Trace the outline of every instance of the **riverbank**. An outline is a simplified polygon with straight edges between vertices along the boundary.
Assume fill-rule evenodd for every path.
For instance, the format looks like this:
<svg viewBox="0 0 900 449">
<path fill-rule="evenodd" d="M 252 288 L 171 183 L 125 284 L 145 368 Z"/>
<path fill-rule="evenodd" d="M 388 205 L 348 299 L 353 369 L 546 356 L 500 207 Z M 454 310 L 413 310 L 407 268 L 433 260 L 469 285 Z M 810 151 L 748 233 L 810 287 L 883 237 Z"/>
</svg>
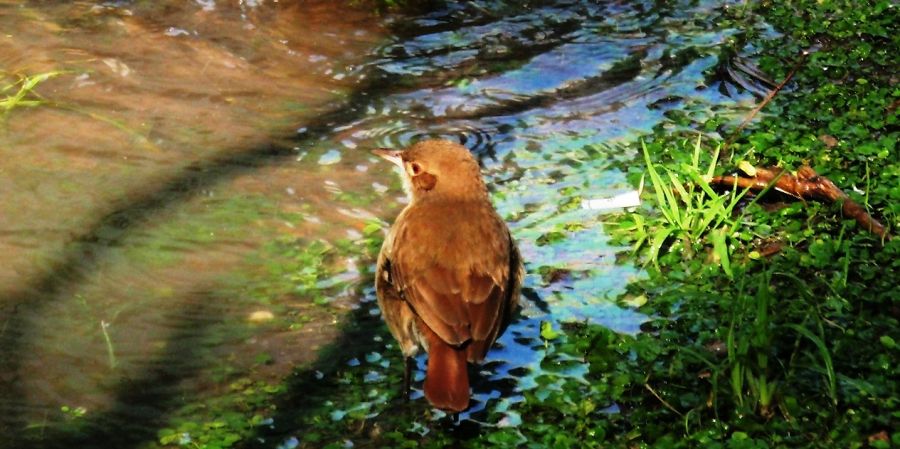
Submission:
<svg viewBox="0 0 900 449">
<path fill-rule="evenodd" d="M 720 64 L 726 71 L 739 68 L 741 49 L 759 49 L 755 58 L 770 93 L 788 76 L 793 77 L 743 130 L 725 116 L 684 114 L 679 123 L 659 127 L 645 139 L 648 164 L 662 174 L 644 194 L 652 206 L 612 218 L 621 240 L 638 247 L 632 257 L 646 265 L 650 278 L 630 285 L 623 301 L 642 303 L 641 310 L 654 317 L 637 337 L 617 335 L 597 327 L 574 326 L 557 345 L 562 352 L 585 356 L 594 381 L 589 385 L 566 385 L 551 403 L 535 400 L 535 409 L 561 423 L 583 414 L 581 427 L 563 447 L 891 447 L 900 444 L 898 429 L 898 291 L 900 243 L 875 236 L 841 213 L 841 205 L 799 200 L 774 192 L 758 198 L 747 196 L 732 206 L 731 199 L 744 191 L 723 189 L 711 196 L 699 190 L 707 164 L 713 163 L 715 174 L 738 172 L 738 165 L 775 166 L 794 171 L 806 163 L 834 182 L 896 234 L 900 216 L 900 166 L 897 148 L 897 9 L 886 2 L 849 3 L 804 1 L 785 4 L 764 2 L 734 14 L 734 20 L 757 13 L 784 35 L 780 39 L 760 40 L 748 34 Z M 622 414 L 605 416 L 588 413 L 616 403 Z M 528 441 L 554 441 L 554 432 L 525 434 Z M 687 200 L 686 184 L 700 191 Z"/>
</svg>

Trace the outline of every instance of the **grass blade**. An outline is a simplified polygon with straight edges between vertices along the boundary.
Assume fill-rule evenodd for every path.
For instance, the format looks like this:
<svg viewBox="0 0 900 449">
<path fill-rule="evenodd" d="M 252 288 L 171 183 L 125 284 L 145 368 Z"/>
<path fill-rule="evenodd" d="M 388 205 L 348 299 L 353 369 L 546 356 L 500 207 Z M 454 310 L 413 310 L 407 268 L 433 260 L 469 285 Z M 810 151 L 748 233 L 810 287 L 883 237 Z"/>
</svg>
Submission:
<svg viewBox="0 0 900 449">
<path fill-rule="evenodd" d="M 705 176 L 707 181 L 712 179 L 718 159 L 720 151 L 720 146 L 716 146 L 716 147 Z M 699 148 L 699 138 L 697 144 Z"/>
<path fill-rule="evenodd" d="M 666 208 L 666 200 L 662 180 L 655 168 L 650 158 L 650 156 L 645 143 L 642 140 L 641 144 L 645 161 L 650 178 L 653 185 L 655 194 L 657 198 L 657 202 L 661 212 L 670 223 L 676 223 L 675 219 Z"/>
<path fill-rule="evenodd" d="M 670 214 L 675 220 L 673 224 L 681 228 L 684 227 L 683 221 L 685 217 L 681 212 L 681 209 L 678 198 L 671 188 L 663 188 L 663 192 L 667 200 L 667 205 Z M 672 181 L 672 185 L 676 190 L 680 189 L 680 191 L 684 193 L 683 199 L 686 204 L 690 200 L 677 178 L 667 169 L 665 169 L 668 176 Z"/>
<path fill-rule="evenodd" d="M 653 235 L 651 241 L 651 246 L 649 256 L 649 260 L 656 266 L 659 252 L 661 248 L 665 241 L 673 231 L 673 228 L 669 227 L 664 227 L 657 230 Z"/>
<path fill-rule="evenodd" d="M 733 273 L 731 268 L 730 261 L 726 239 L 726 228 L 719 228 L 712 231 L 711 236 L 713 243 L 713 252 L 720 264 L 723 270 L 729 279 L 733 279 Z"/>
<path fill-rule="evenodd" d="M 814 344 L 818 349 L 821 357 L 825 366 L 826 375 L 828 380 L 828 392 L 833 404 L 837 405 L 836 386 L 836 377 L 830 353 L 823 340 L 806 328 L 795 324 L 786 324 L 785 326 L 794 330 Z"/>
<path fill-rule="evenodd" d="M 695 169 L 699 170 L 699 161 L 702 135 L 698 133 L 696 142 L 693 149 L 692 158 L 692 165 Z"/>
<path fill-rule="evenodd" d="M 679 195 L 684 203 L 690 203 L 690 197 L 688 193 L 684 188 L 681 182 L 676 175 L 669 170 L 665 170 L 670 180 L 673 187 Z"/>
</svg>

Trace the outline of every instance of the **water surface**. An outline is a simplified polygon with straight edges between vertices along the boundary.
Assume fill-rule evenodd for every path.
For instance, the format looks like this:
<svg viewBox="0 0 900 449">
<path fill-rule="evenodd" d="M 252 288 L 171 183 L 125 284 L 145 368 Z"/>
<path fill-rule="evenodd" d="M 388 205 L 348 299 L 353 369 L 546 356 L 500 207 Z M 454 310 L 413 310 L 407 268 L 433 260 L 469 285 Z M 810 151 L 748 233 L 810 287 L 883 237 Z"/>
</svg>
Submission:
<svg viewBox="0 0 900 449">
<path fill-rule="evenodd" d="M 381 234 L 405 203 L 395 173 L 367 151 L 376 147 L 401 147 L 430 136 L 461 141 L 479 157 L 496 204 L 518 240 L 528 271 L 521 318 L 505 333 L 476 380 L 473 407 L 461 420 L 516 426 L 516 406 L 541 374 L 540 322 L 586 321 L 636 334 L 645 317 L 615 301 L 641 269 L 618 263 L 598 212 L 580 208 L 581 199 L 608 197 L 632 188 L 626 175 L 637 170 L 634 142 L 657 127 L 676 129 L 716 108 L 740 114 L 754 104 L 751 81 L 730 78 L 724 49 L 748 30 L 731 29 L 725 17 L 741 5 L 718 2 L 583 2 L 558 0 L 528 4 L 497 2 L 439 3 L 405 13 L 377 14 L 373 7 L 340 7 L 330 2 L 76 2 L 5 2 L 0 5 L 0 66 L 10 82 L 18 74 L 63 71 L 36 90 L 47 104 L 8 113 L 0 139 L 0 254 L 1 434 L 53 447 L 98 440 L 133 445 L 151 441 L 177 417 L 206 415 L 191 404 L 215 404 L 239 378 L 293 386 L 289 391 L 239 413 L 275 416 L 256 441 L 265 448 L 304 439 L 303 418 L 268 406 L 296 402 L 323 377 L 323 365 L 364 371 L 373 393 L 358 405 L 335 404 L 330 418 L 338 425 L 356 414 L 375 420 L 396 399 L 397 351 L 378 320 L 370 271 Z M 319 353 L 335 341 L 344 346 L 337 352 Z"/>
</svg>

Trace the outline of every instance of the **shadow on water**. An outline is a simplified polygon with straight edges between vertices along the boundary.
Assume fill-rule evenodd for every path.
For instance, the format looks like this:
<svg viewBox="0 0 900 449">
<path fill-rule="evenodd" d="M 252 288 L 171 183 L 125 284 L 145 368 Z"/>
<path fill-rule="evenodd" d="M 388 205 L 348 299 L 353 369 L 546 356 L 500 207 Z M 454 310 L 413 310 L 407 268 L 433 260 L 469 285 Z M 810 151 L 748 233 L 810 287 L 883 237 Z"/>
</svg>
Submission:
<svg viewBox="0 0 900 449">
<path fill-rule="evenodd" d="M 304 421 L 322 410 L 323 406 L 340 395 L 341 389 L 347 386 L 341 379 L 341 372 L 346 366 L 347 360 L 362 358 L 364 354 L 384 350 L 384 339 L 391 338 L 382 327 L 380 315 L 371 313 L 370 307 L 359 307 L 348 316 L 337 339 L 318 355 L 315 363 L 304 369 L 295 371 L 287 381 L 287 391 L 275 400 L 277 412 L 269 426 L 260 427 L 255 437 L 247 440 L 243 446 L 249 448 L 269 448 L 283 441 L 289 441 L 290 435 L 303 426 Z M 398 394 L 401 388 L 399 370 L 397 376 L 389 380 L 385 380 L 383 386 L 387 389 L 395 387 Z M 371 428 L 362 427 L 355 430 L 361 435 L 371 430 Z M 399 369 L 399 364 L 394 367 Z M 409 408 L 407 403 L 404 408 Z"/>
<path fill-rule="evenodd" d="M 132 447 L 155 438 L 157 428 L 165 424 L 167 412 L 179 404 L 182 394 L 178 386 L 181 381 L 202 368 L 199 355 L 204 333 L 220 319 L 208 309 L 215 297 L 202 291 L 198 296 L 207 300 L 193 302 L 172 314 L 172 332 L 163 351 L 153 360 L 147 361 L 147 366 L 138 377 L 124 379 L 114 388 L 115 404 L 108 410 L 91 415 L 79 423 L 74 430 L 56 427 L 44 430 L 39 444 L 21 433 L 9 433 L 5 443 L 11 448 L 39 447 L 50 449 L 108 447 L 123 448 Z"/>
<path fill-rule="evenodd" d="M 391 90 L 397 80 L 374 70 L 351 94 L 343 106 L 306 124 L 301 135 L 289 145 L 271 145 L 223 154 L 190 164 L 171 177 L 158 183 L 152 189 L 122 195 L 122 206 L 95 220 L 81 235 L 74 237 L 61 254 L 45 269 L 2 298 L 5 309 L 0 316 L 0 368 L 0 398 L 22 398 L 20 371 L 22 352 L 35 320 L 43 308 L 86 279 L 108 251 L 126 242 L 130 231 L 152 216 L 183 202 L 222 181 L 296 156 L 295 145 L 311 144 L 329 137 L 335 129 L 351 123 L 363 116 L 368 105 Z M 111 409 L 92 418 L 75 432 L 45 433 L 40 439 L 40 447 L 78 447 L 103 446 L 115 443 L 118 448 L 155 438 L 155 426 L 174 405 L 165 387 L 191 375 L 190 360 L 196 347 L 191 344 L 216 317 L 204 314 L 201 300 L 175 322 L 176 332 L 170 337 L 166 352 L 156 360 L 148 361 L 147 366 L 165 366 L 176 361 L 187 368 L 183 371 L 152 368 L 141 378 L 122 381 L 114 390 L 115 404 Z M 9 403 L 3 403 L 6 408 L 0 434 L 12 437 L 4 442 L 5 447 L 37 447 L 29 435 L 20 432 L 28 423 L 22 420 L 26 415 Z M 356 342 L 351 331 L 341 337 L 341 341 Z"/>
<path fill-rule="evenodd" d="M 301 439 L 315 447 L 317 437 L 310 438 L 310 434 L 329 433 L 321 436 L 324 442 L 336 435 L 361 447 L 380 447 L 384 444 L 383 433 L 404 430 L 411 425 L 413 430 L 426 433 L 428 427 L 435 426 L 453 437 L 460 444 L 481 434 L 490 414 L 485 402 L 500 397 L 517 399 L 519 382 L 514 375 L 522 375 L 522 380 L 534 376 L 524 368 L 524 360 L 509 356 L 511 352 L 540 354 L 541 341 L 535 337 L 539 322 L 520 315 L 513 322 L 511 331 L 503 337 L 492 351 L 489 360 L 478 366 L 469 365 L 473 395 L 470 409 L 456 416 L 432 409 L 423 397 L 422 386 L 426 357 L 417 357 L 409 402 L 405 400 L 402 391 L 403 362 L 392 342 L 392 337 L 383 324 L 370 287 L 357 289 L 363 303 L 343 320 L 340 336 L 321 352 L 312 365 L 294 372 L 286 382 L 286 391 L 274 400 L 276 412 L 265 425 L 257 427 L 255 435 L 238 446 L 245 448 L 291 447 Z M 366 418 L 348 421 L 341 418 L 355 413 Z M 334 422 L 322 422 L 323 417 Z M 359 370 L 367 371 L 360 376 Z"/>
<path fill-rule="evenodd" d="M 293 147 L 269 146 L 224 155 L 192 164 L 154 189 L 138 195 L 126 195 L 127 204 L 97 219 L 87 232 L 73 239 L 55 263 L 2 301 L 7 307 L 2 318 L 3 326 L 0 335 L 0 365 L 4 368 L 0 382 L 0 397 L 13 398 L 24 397 L 19 388 L 19 362 L 22 356 L 21 349 L 31 330 L 32 317 L 40 314 L 44 305 L 59 299 L 59 295 L 85 279 L 108 250 L 125 242 L 130 230 L 160 211 L 182 202 L 221 181 L 297 155 Z M 327 136 L 334 128 L 353 121 L 361 115 L 370 100 L 390 88 L 390 82 L 373 76 L 347 100 L 346 105 L 308 124 L 298 143 L 314 142 Z M 112 421 L 129 422 L 129 409 L 142 405 L 140 390 L 135 396 L 131 388 L 138 385 L 130 382 L 118 389 L 118 405 L 103 418 Z M 17 435 L 26 422 L 17 422 L 14 418 L 21 415 L 10 409 L 0 432 L 5 435 Z M 146 379 L 170 377 L 175 373 L 159 372 Z M 150 394 L 145 398 L 155 402 L 166 402 Z M 64 442 L 48 443 L 50 447 L 62 447 Z M 166 354 L 163 358 L 178 355 Z"/>
</svg>

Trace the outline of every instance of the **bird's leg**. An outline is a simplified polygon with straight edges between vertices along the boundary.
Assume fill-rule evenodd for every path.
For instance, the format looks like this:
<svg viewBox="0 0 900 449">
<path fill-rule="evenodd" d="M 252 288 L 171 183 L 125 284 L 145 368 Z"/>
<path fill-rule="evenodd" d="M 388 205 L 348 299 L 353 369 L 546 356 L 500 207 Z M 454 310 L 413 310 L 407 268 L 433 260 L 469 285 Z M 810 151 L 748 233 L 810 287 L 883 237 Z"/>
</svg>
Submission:
<svg viewBox="0 0 900 449">
<path fill-rule="evenodd" d="M 411 357 L 405 357 L 404 362 L 403 390 L 404 400 L 408 403 L 410 398 L 411 382 L 411 378 L 413 366 L 415 364 L 415 360 Z"/>
</svg>

